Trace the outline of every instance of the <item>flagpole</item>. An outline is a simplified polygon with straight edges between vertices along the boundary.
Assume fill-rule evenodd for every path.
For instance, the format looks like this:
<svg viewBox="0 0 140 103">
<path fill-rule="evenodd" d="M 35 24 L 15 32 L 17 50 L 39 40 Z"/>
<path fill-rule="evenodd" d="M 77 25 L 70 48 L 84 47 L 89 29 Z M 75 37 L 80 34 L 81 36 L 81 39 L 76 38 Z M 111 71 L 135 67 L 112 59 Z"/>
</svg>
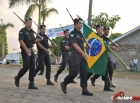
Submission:
<svg viewBox="0 0 140 103">
<path fill-rule="evenodd" d="M 108 48 L 115 56 L 127 69 L 131 69 L 118 57 L 118 56 L 108 45 Z"/>
</svg>

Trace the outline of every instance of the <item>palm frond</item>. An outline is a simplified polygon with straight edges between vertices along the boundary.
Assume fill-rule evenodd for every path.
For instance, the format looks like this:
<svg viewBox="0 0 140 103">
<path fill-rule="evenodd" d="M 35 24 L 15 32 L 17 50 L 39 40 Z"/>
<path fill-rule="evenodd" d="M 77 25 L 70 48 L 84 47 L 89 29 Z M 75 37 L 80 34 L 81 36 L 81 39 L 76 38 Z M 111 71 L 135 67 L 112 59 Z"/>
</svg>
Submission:
<svg viewBox="0 0 140 103">
<path fill-rule="evenodd" d="M 58 11 L 54 8 L 46 8 L 42 10 L 41 13 L 41 18 L 43 22 L 45 22 L 48 16 L 52 13 L 54 13 L 58 14 Z"/>
<path fill-rule="evenodd" d="M 28 10 L 27 10 L 25 15 L 24 18 L 24 19 L 28 17 L 32 17 L 33 15 L 33 14 L 37 8 L 39 6 L 37 4 L 33 4 L 29 6 Z"/>
<path fill-rule="evenodd" d="M 2 24 L 0 27 L 2 30 L 6 30 L 7 28 L 12 27 L 13 29 L 14 25 L 12 23 L 8 23 L 6 24 Z"/>
<path fill-rule="evenodd" d="M 14 8 L 12 7 L 17 6 L 25 4 L 29 5 L 29 4 L 34 2 L 34 0 L 9 0 L 9 8 Z"/>
</svg>

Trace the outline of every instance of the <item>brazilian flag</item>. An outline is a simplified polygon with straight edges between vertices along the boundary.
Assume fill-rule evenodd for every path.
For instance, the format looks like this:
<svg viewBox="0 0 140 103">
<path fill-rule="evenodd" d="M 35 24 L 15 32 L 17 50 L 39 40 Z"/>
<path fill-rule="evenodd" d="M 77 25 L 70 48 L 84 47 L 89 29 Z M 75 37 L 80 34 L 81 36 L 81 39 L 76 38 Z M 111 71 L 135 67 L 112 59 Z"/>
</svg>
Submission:
<svg viewBox="0 0 140 103">
<path fill-rule="evenodd" d="M 84 36 L 89 44 L 90 44 L 91 48 L 92 49 L 85 49 L 85 52 L 88 58 L 87 62 L 88 66 L 88 72 L 95 73 L 93 74 L 98 74 L 104 76 L 106 71 L 107 65 L 107 57 L 108 59 L 107 50 L 107 45 L 105 41 L 103 41 L 103 39 L 94 32 L 88 25 L 83 22 L 83 32 Z M 86 46 L 86 42 L 84 45 Z"/>
</svg>

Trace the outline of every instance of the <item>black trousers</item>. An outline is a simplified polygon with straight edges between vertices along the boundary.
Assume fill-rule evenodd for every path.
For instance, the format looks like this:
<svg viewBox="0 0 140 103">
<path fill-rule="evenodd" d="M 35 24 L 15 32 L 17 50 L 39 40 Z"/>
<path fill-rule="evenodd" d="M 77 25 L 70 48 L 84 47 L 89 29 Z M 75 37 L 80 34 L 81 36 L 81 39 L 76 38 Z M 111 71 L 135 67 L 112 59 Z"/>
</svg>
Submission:
<svg viewBox="0 0 140 103">
<path fill-rule="evenodd" d="M 60 68 L 58 70 L 56 75 L 58 75 L 62 73 L 62 70 L 63 72 L 67 64 L 68 63 L 69 65 L 68 60 L 69 62 L 70 54 L 69 56 L 68 52 L 63 52 L 62 55 L 62 62 Z"/>
<path fill-rule="evenodd" d="M 108 72 L 110 80 L 111 81 L 112 81 L 113 71 L 112 63 L 110 62 L 107 63 Z"/>
<path fill-rule="evenodd" d="M 69 71 L 69 75 L 68 75 L 64 78 L 64 82 L 66 85 L 70 83 L 70 81 L 71 83 L 73 79 L 78 75 L 79 69 L 80 69 L 81 78 L 80 79 L 80 85 L 83 89 L 87 87 L 87 71 L 86 64 L 87 64 L 86 60 L 82 57 L 83 56 L 76 51 L 73 51 L 71 54 L 69 61 L 69 65 L 70 69 Z"/>
<path fill-rule="evenodd" d="M 87 77 L 87 81 L 92 75 L 94 76 L 91 78 L 96 79 L 97 79 L 102 75 L 96 74 L 93 75 L 93 73 L 88 73 Z M 102 80 L 104 81 L 108 81 L 108 69 L 106 69 L 105 76 L 102 76 Z"/>
<path fill-rule="evenodd" d="M 39 53 L 38 56 L 38 65 L 35 71 L 35 76 L 40 70 L 40 69 L 44 67 L 44 63 L 45 63 L 46 69 L 46 79 L 48 79 L 49 81 L 51 73 L 51 68 L 50 57 L 48 53 Z"/>
<path fill-rule="evenodd" d="M 32 49 L 31 52 L 31 56 L 27 56 L 29 55 L 24 51 L 23 50 L 21 51 L 23 62 L 23 67 L 18 73 L 17 78 L 21 78 L 28 70 L 29 68 L 29 81 L 32 82 L 34 81 L 34 77 L 35 67 L 35 62 L 34 61 L 35 57 Z"/>
<path fill-rule="evenodd" d="M 40 73 L 44 73 L 44 63 L 41 69 L 40 67 Z M 37 57 L 36 64 L 36 69 L 38 65 L 38 59 Z"/>
</svg>

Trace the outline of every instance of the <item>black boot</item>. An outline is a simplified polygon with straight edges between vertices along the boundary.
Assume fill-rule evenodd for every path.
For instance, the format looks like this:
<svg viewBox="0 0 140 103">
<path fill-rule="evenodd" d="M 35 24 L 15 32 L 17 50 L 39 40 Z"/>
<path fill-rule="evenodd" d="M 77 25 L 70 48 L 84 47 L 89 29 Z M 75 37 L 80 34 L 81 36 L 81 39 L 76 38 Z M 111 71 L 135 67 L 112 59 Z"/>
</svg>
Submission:
<svg viewBox="0 0 140 103">
<path fill-rule="evenodd" d="M 62 83 L 60 84 L 63 92 L 64 93 L 66 94 L 67 92 L 66 86 L 67 86 L 64 82 L 60 82 Z"/>
<path fill-rule="evenodd" d="M 74 80 L 70 83 L 76 83 Z"/>
<path fill-rule="evenodd" d="M 15 84 L 18 88 L 19 86 L 20 78 L 19 78 L 16 76 L 14 77 L 15 81 Z"/>
<path fill-rule="evenodd" d="M 54 85 L 54 83 L 53 83 L 49 80 L 48 79 L 46 85 Z"/>
<path fill-rule="evenodd" d="M 82 91 L 82 95 L 88 96 L 92 96 L 94 94 L 90 92 L 86 89 L 88 88 L 84 88 Z"/>
<path fill-rule="evenodd" d="M 28 89 L 32 89 L 37 90 L 39 89 L 36 87 L 35 88 L 34 82 L 30 82 L 28 88 Z"/>
<path fill-rule="evenodd" d="M 111 89 L 110 88 L 107 81 L 105 81 L 104 91 L 115 91 Z"/>
<path fill-rule="evenodd" d="M 58 77 L 57 73 L 55 76 L 54 74 L 54 81 L 57 82 Z"/>
<path fill-rule="evenodd" d="M 112 84 L 111 86 L 112 88 L 116 88 L 117 87 Z"/>
<path fill-rule="evenodd" d="M 94 87 L 95 85 L 95 80 L 93 76 L 91 79 L 90 77 L 91 83 Z"/>
</svg>

